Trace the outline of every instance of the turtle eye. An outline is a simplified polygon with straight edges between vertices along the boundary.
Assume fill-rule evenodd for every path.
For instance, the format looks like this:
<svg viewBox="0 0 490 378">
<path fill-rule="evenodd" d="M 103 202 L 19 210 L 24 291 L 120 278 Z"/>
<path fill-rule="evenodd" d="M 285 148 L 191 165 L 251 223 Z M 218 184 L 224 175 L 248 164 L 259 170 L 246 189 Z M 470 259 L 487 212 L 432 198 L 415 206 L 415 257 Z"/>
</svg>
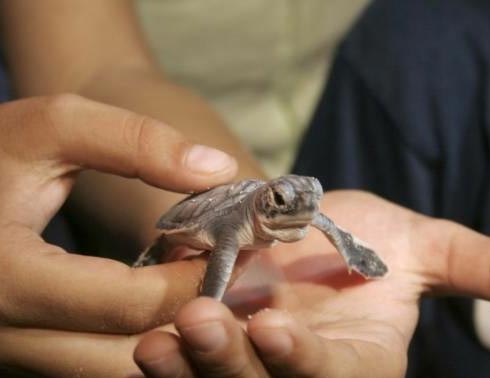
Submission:
<svg viewBox="0 0 490 378">
<path fill-rule="evenodd" d="M 285 201 L 283 196 L 282 195 L 282 194 L 277 191 L 273 191 L 273 196 L 275 204 L 279 206 L 283 206 L 285 205 Z"/>
</svg>

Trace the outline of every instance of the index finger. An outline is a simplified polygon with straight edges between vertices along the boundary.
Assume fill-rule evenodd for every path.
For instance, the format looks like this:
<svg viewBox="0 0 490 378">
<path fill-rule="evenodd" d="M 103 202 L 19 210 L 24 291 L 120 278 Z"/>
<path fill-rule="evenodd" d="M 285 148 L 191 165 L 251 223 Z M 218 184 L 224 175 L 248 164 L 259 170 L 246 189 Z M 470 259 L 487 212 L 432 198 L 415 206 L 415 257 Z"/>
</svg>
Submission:
<svg viewBox="0 0 490 378">
<path fill-rule="evenodd" d="M 170 321 L 178 308 L 198 294 L 206 263 L 204 257 L 135 269 L 129 267 L 119 262 L 103 258 L 85 256 L 66 253 L 61 249 L 45 243 L 39 236 L 24 226 L 12 226 L 2 232 L 8 232 L 12 238 L 2 237 L 3 243 L 0 255 L 0 317 L 2 322 L 14 326 L 86 331 L 110 333 L 137 333 Z"/>
<path fill-rule="evenodd" d="M 0 229 L 0 316 L 0 323 L 14 326 L 70 330 L 101 333 L 138 333 L 172 321 L 177 310 L 199 294 L 207 262 L 204 256 L 162 264 L 138 268 L 133 268 L 111 259 L 72 254 L 43 241 L 41 237 L 26 226 L 18 224 L 11 224 Z M 250 257 L 246 255 L 238 259 L 232 276 L 231 283 L 241 274 Z"/>
</svg>

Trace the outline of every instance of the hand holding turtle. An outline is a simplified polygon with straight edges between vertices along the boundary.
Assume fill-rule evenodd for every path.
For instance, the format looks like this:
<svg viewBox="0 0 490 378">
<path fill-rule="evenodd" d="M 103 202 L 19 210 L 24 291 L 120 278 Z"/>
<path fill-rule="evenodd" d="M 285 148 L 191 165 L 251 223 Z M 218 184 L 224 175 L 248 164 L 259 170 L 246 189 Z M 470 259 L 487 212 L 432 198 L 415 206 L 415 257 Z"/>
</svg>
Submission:
<svg viewBox="0 0 490 378">
<path fill-rule="evenodd" d="M 325 193 L 321 208 L 340 225 L 351 231 L 373 246 L 390 268 L 390 273 L 382 279 L 366 281 L 348 273 L 331 246 L 318 234 L 312 233 L 302 241 L 292 244 L 281 244 L 264 253 L 283 274 L 285 279 L 269 290 L 268 306 L 274 309 L 259 312 L 249 320 L 233 314 L 222 304 L 207 298 L 200 298 L 186 305 L 178 312 L 175 321 L 180 337 L 161 332 L 153 332 L 144 337 L 135 352 L 135 359 L 149 377 L 178 376 L 174 373 L 179 369 L 184 377 L 374 377 L 401 377 L 405 375 L 408 344 L 413 334 L 418 316 L 418 301 L 423 294 L 460 294 L 490 299 L 490 239 L 455 223 L 425 217 L 366 193 L 347 191 Z M 253 313 L 249 303 L 244 313 Z"/>
<path fill-rule="evenodd" d="M 61 95 L 52 97 L 38 97 L 0 105 L 0 213 L 1 217 L 0 238 L 0 363 L 33 371 L 44 376 L 125 377 L 132 373 L 141 375 L 131 358 L 138 336 L 127 337 L 169 320 L 181 302 L 196 295 L 205 264 L 202 260 L 185 261 L 138 270 L 134 270 L 116 261 L 67 253 L 60 248 L 45 242 L 39 235 L 68 196 L 78 172 L 85 167 L 128 177 L 138 177 L 154 186 L 180 191 L 200 190 L 229 180 L 236 172 L 236 162 L 222 152 L 190 144 L 168 126 L 137 114 L 70 95 Z M 107 347 L 112 351 L 107 359 Z"/>
<path fill-rule="evenodd" d="M 348 232 L 336 226 L 334 222 L 318 209 L 323 195 L 322 186 L 316 178 L 296 175 L 286 175 L 268 181 L 256 180 L 244 180 L 237 183 L 222 185 L 201 193 L 190 196 L 174 206 L 158 220 L 157 227 L 162 230 L 162 235 L 140 255 L 134 266 L 137 267 L 159 263 L 175 247 L 183 245 L 199 250 L 207 250 L 211 252 L 200 294 L 221 300 L 228 285 L 236 259 L 242 250 L 255 250 L 271 246 L 278 241 L 290 243 L 303 239 L 311 226 L 321 231 L 330 241 L 343 258 L 349 270 L 354 270 L 367 278 L 382 277 L 387 273 L 388 268 L 375 252 Z"/>
</svg>

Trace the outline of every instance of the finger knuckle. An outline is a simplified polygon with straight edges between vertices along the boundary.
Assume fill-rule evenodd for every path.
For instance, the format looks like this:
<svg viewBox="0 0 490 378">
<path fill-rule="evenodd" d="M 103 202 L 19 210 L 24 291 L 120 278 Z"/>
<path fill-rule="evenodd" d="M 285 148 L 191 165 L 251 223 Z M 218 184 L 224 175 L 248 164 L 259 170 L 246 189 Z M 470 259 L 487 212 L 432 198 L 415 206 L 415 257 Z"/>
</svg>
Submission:
<svg viewBox="0 0 490 378">
<path fill-rule="evenodd" d="M 72 113 L 74 109 L 81 107 L 88 100 L 78 95 L 70 93 L 63 93 L 50 96 L 46 97 L 44 101 L 43 108 L 45 114 L 47 118 L 56 121 L 61 119 L 68 114 Z"/>
<path fill-rule="evenodd" d="M 147 166 L 153 162 L 156 155 L 161 159 L 172 159 L 176 155 L 175 150 L 182 150 L 184 141 L 180 134 L 171 128 L 149 117 L 133 113 L 129 113 L 126 117 L 123 123 L 124 130 L 122 134 L 125 138 L 124 142 L 131 154 L 135 169 L 135 174 L 141 174 L 140 169 L 143 165 Z M 161 154 L 163 149 L 166 154 Z"/>
<path fill-rule="evenodd" d="M 71 123 L 74 118 L 78 115 L 78 110 L 83 109 L 84 105 L 89 102 L 88 100 L 78 95 L 70 93 L 62 93 L 44 98 L 41 111 L 42 116 L 48 135 L 55 138 L 60 135 L 63 134 L 60 129 Z"/>
<path fill-rule="evenodd" d="M 123 122 L 125 141 L 135 157 L 143 155 L 147 153 L 151 142 L 153 131 L 155 121 L 146 116 L 132 113 L 129 113 Z"/>
<path fill-rule="evenodd" d="M 120 134 L 122 138 L 122 144 L 131 157 L 132 165 L 134 171 L 133 175 L 140 175 L 141 166 L 145 163 L 146 156 L 149 152 L 151 142 L 152 126 L 150 125 L 151 119 L 145 116 L 129 112 L 128 111 L 122 123 L 122 133 Z"/>
</svg>

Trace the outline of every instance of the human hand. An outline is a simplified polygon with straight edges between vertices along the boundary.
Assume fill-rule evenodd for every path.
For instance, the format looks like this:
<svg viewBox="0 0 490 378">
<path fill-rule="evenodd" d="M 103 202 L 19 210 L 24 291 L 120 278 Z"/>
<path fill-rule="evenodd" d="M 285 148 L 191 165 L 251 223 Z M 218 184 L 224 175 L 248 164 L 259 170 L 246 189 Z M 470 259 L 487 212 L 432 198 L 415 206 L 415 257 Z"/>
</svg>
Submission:
<svg viewBox="0 0 490 378">
<path fill-rule="evenodd" d="M 137 177 L 154 186 L 179 191 L 199 190 L 230 180 L 237 169 L 234 160 L 221 152 L 190 144 L 168 126 L 137 114 L 70 95 L 28 99 L 0 105 L 0 364 L 31 370 L 38 374 L 57 377 L 136 377 L 142 375 L 132 360 L 132 352 L 139 336 L 130 336 L 170 320 L 178 306 L 196 295 L 205 267 L 205 261 L 197 259 L 138 269 L 132 269 L 119 262 L 106 259 L 71 254 L 42 240 L 40 234 L 67 197 L 79 171 L 88 168 L 128 177 Z"/>
<path fill-rule="evenodd" d="M 267 290 L 255 290 L 257 302 L 273 309 L 259 312 L 249 320 L 236 314 L 252 313 L 255 309 L 248 303 L 246 309 L 234 307 L 235 315 L 222 304 L 207 298 L 199 298 L 186 305 L 176 314 L 176 321 L 179 337 L 163 332 L 151 332 L 142 339 L 135 352 L 135 359 L 149 378 L 178 376 L 183 377 L 379 377 L 403 377 L 406 371 L 407 351 L 418 317 L 418 301 L 422 295 L 460 294 L 490 299 L 490 239 L 452 222 L 425 217 L 369 194 L 351 191 L 340 191 L 325 194 L 322 208 L 334 221 L 371 245 L 382 257 L 389 267 L 390 273 L 382 279 L 366 281 L 355 274 L 349 276 L 341 259 L 321 234 L 314 231 L 301 242 L 280 245 L 264 253 L 263 258 L 279 269 L 284 279 Z M 249 299 L 254 291 L 249 291 L 246 295 Z M 268 297 L 259 297 L 266 292 L 270 293 Z"/>
</svg>

